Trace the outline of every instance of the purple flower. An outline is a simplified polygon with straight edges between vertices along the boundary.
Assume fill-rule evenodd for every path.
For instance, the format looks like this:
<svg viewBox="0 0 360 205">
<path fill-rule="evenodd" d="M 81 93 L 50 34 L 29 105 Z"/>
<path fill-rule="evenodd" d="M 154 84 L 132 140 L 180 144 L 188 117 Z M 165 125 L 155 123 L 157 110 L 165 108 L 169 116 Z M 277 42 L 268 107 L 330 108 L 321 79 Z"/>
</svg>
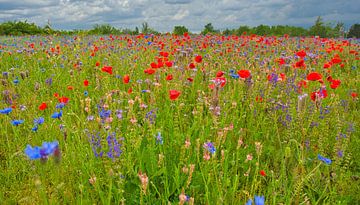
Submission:
<svg viewBox="0 0 360 205">
<path fill-rule="evenodd" d="M 159 133 L 155 136 L 156 140 L 156 144 L 158 144 L 162 145 L 163 143 L 163 139 L 160 132 L 157 132 Z"/>
</svg>

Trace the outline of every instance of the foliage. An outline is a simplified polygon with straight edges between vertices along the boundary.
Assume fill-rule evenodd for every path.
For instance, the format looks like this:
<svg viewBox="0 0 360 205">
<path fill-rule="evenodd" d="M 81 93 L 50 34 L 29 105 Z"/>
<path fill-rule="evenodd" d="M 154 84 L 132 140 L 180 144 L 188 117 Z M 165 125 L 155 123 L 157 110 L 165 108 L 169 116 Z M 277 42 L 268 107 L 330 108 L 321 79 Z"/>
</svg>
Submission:
<svg viewBox="0 0 360 205">
<path fill-rule="evenodd" d="M 175 26 L 173 30 L 173 34 L 179 35 L 183 35 L 185 33 L 189 32 L 187 28 L 184 26 Z"/>
<path fill-rule="evenodd" d="M 211 34 L 219 33 L 220 32 L 219 30 L 215 30 L 215 29 L 212 24 L 213 23 L 209 23 L 205 25 L 203 30 L 201 32 L 202 35 Z"/>
<path fill-rule="evenodd" d="M 308 29 L 300 27 L 285 25 L 276 25 L 274 26 L 262 25 L 251 27 L 244 25 L 239 26 L 237 29 L 230 29 L 228 28 L 221 32 L 224 35 L 235 35 L 239 36 L 249 34 L 272 36 L 281 36 L 285 35 L 294 36 L 308 36 L 331 37 L 331 38 L 348 36 L 349 37 L 355 37 L 359 38 L 359 24 L 352 25 L 347 35 L 344 28 L 344 23 L 338 22 L 335 24 L 323 22 L 322 18 L 319 16 L 316 20 L 313 26 Z M 108 24 L 95 24 L 91 30 L 76 30 L 68 31 L 54 30 L 51 26 L 49 22 L 42 28 L 33 23 L 29 23 L 26 21 L 9 21 L 0 24 L 0 35 L 49 35 L 47 34 L 68 35 L 76 34 L 105 35 L 111 34 L 118 35 L 125 34 L 136 35 L 140 33 L 147 34 L 159 34 L 161 33 L 151 28 L 147 22 L 142 23 L 140 30 L 137 26 L 134 30 L 127 28 L 122 29 L 120 28 L 116 28 Z M 220 33 L 220 31 L 215 29 L 212 23 L 207 23 L 201 33 L 202 35 Z M 175 26 L 173 30 L 174 34 L 180 35 L 190 31 L 184 26 Z"/>
<path fill-rule="evenodd" d="M 352 25 L 347 35 L 349 38 L 354 38 L 352 37 L 359 38 L 360 38 L 360 24 L 355 24 L 353 25 Z"/>
</svg>

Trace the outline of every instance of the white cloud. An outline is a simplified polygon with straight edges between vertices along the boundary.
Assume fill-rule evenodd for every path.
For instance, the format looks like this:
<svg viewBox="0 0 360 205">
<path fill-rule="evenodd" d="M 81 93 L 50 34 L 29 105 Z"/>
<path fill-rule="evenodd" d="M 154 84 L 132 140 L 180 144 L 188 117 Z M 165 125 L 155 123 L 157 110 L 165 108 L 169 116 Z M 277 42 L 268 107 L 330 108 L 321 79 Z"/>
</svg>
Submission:
<svg viewBox="0 0 360 205">
<path fill-rule="evenodd" d="M 15 20 L 27 20 L 44 26 L 49 19 L 54 28 L 64 29 L 89 28 L 98 23 L 108 23 L 114 26 L 132 28 L 136 26 L 140 27 L 143 22 L 147 21 L 152 28 L 161 31 L 171 31 L 175 25 L 183 25 L 187 27 L 192 31 L 201 31 L 206 24 L 211 22 L 216 29 L 235 28 L 242 25 L 256 26 L 260 24 L 274 25 L 279 24 L 284 24 L 300 26 L 308 26 L 312 25 L 317 16 L 321 15 L 325 21 L 343 21 L 348 27 L 354 23 L 359 23 L 360 15 L 360 2 L 356 0 L 341 1 L 335 0 L 319 1 L 315 7 L 312 0 L 254 0 L 250 1 L 246 0 L 91 0 L 0 0 L 0 21 Z"/>
</svg>

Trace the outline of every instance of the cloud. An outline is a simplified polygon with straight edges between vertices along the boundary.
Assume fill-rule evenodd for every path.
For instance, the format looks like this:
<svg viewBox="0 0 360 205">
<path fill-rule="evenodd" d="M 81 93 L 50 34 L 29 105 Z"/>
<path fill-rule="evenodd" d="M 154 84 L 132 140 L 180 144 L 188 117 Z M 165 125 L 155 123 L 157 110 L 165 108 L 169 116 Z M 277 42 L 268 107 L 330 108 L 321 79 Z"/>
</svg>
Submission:
<svg viewBox="0 0 360 205">
<path fill-rule="evenodd" d="M 192 0 L 165 0 L 165 3 L 170 4 L 187 4 L 192 2 Z"/>
<path fill-rule="evenodd" d="M 318 1 L 315 6 L 313 0 L 254 0 L 250 1 L 246 0 L 94 0 L 90 1 L 86 0 L 0 0 L 0 17 L 1 21 L 15 20 L 27 20 L 38 24 L 41 26 L 45 25 L 49 19 L 53 27 L 57 29 L 77 29 L 90 28 L 96 24 L 108 23 L 116 27 L 123 28 L 135 28 L 135 26 L 141 27 L 141 24 L 146 21 L 154 29 L 162 32 L 171 31 L 175 25 L 185 25 L 190 31 L 197 32 L 201 31 L 207 23 L 212 23 L 216 29 L 235 28 L 241 25 L 257 26 L 261 24 L 274 25 L 282 24 L 309 27 L 315 22 L 317 16 L 321 16 L 325 22 L 333 22 L 342 21 L 348 27 L 355 23 L 359 23 L 360 15 L 360 4 L 358 0 L 336 0 Z"/>
</svg>

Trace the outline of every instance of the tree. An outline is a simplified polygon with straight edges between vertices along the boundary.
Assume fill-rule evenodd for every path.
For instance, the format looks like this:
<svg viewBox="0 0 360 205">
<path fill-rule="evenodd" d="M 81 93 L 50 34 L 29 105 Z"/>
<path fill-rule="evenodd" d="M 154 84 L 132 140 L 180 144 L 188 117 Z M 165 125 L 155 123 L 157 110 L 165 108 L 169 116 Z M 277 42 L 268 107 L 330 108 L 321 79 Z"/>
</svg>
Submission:
<svg viewBox="0 0 360 205">
<path fill-rule="evenodd" d="M 247 26 L 240 26 L 236 31 L 236 33 L 238 36 L 245 35 L 245 34 L 250 32 L 251 29 Z"/>
<path fill-rule="evenodd" d="M 179 35 L 183 35 L 184 33 L 189 32 L 187 28 L 184 26 L 175 26 L 173 30 L 173 34 Z"/>
<path fill-rule="evenodd" d="M 352 37 L 359 38 L 360 38 L 360 24 L 353 24 L 350 29 L 347 35 L 348 38 L 354 38 Z"/>
<path fill-rule="evenodd" d="M 209 33 L 219 33 L 219 30 L 215 30 L 212 24 L 213 23 L 209 23 L 204 26 L 204 30 L 200 32 L 202 33 L 201 34 L 205 35 Z"/>
<path fill-rule="evenodd" d="M 309 31 L 311 35 L 318 36 L 322 38 L 326 37 L 327 35 L 327 30 L 325 25 L 324 27 L 324 23 L 321 17 L 322 16 L 318 16 L 317 20 L 316 18 L 315 24 L 311 27 Z"/>
</svg>

